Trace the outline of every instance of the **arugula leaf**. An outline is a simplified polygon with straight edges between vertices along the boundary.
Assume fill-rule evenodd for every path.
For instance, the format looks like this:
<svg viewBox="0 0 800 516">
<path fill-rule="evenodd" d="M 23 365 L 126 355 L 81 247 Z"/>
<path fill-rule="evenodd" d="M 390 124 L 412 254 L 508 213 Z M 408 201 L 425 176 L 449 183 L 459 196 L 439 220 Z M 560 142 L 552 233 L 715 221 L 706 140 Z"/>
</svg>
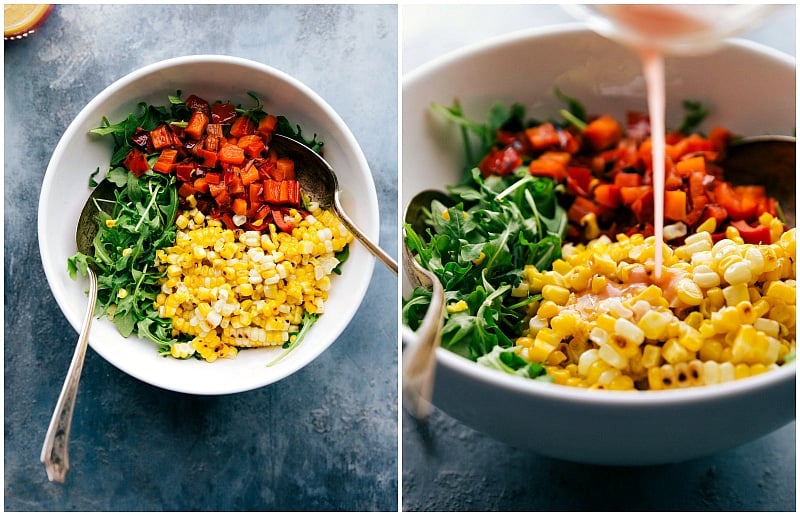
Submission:
<svg viewBox="0 0 800 516">
<path fill-rule="evenodd" d="M 94 256 L 89 256 L 79 253 L 69 258 L 67 265 L 70 276 L 74 279 L 78 273 L 85 275 L 87 266 L 96 267 L 98 279 L 98 298 L 96 314 L 107 317 L 114 322 L 121 335 L 128 337 L 135 332 L 159 344 L 169 341 L 166 336 L 171 335 L 171 320 L 158 318 L 152 304 L 161 289 L 161 281 L 165 273 L 156 266 L 156 251 L 172 244 L 176 235 L 175 217 L 178 207 L 178 199 L 173 177 L 149 172 L 138 178 L 127 173 L 123 185 L 119 169 L 111 169 L 107 174 L 107 179 L 119 185 L 115 201 L 109 206 L 99 206 L 98 221 L 98 232 L 94 240 Z"/>
<path fill-rule="evenodd" d="M 683 100 L 683 106 L 687 112 L 683 121 L 678 129 L 679 132 L 687 135 L 697 131 L 698 127 L 709 114 L 708 110 L 700 101 L 690 100 Z"/>
<path fill-rule="evenodd" d="M 307 311 L 303 316 L 301 323 L 301 327 L 299 331 L 293 335 L 294 339 L 284 345 L 284 351 L 276 358 L 267 364 L 267 368 L 273 366 L 282 360 L 294 349 L 300 344 L 313 324 L 318 320 L 320 314 L 313 314 Z"/>
<path fill-rule="evenodd" d="M 515 353 L 515 349 L 506 349 L 497 345 L 492 351 L 481 357 L 477 361 L 482 365 L 508 373 L 527 378 L 549 381 L 552 381 L 552 377 L 547 376 L 545 368 L 541 364 L 527 361 Z"/>
</svg>

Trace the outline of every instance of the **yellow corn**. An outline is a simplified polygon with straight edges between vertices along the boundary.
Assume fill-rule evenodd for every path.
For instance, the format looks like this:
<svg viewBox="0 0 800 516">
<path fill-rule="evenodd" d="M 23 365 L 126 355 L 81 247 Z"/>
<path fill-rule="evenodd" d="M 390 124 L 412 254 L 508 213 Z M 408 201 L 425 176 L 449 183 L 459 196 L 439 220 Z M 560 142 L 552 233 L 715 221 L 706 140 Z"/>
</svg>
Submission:
<svg viewBox="0 0 800 516">
<path fill-rule="evenodd" d="M 708 219 L 697 234 L 687 235 L 683 245 L 673 250 L 665 246 L 664 269 L 668 275 L 664 283 L 648 284 L 654 258 L 652 237 L 618 235 L 615 242 L 604 236 L 584 245 L 565 245 L 552 271 L 540 272 L 529 266 L 522 275 L 532 292 L 541 292 L 543 300 L 532 307 L 525 335 L 518 340 L 525 357 L 547 365 L 547 373 L 559 384 L 597 389 L 633 388 L 666 389 L 719 383 L 762 373 L 780 365 L 795 349 L 796 305 L 795 229 L 777 234 L 771 244 L 745 245 L 737 231 L 728 231 L 725 238 L 714 244 L 710 236 L 716 229 L 715 219 Z M 764 216 L 767 225 L 774 219 Z"/>
<path fill-rule="evenodd" d="M 339 261 L 333 255 L 352 241 L 352 234 L 341 232 L 339 221 L 330 213 L 316 208 L 306 220 L 295 213 L 295 229 L 293 233 L 278 233 L 272 226 L 268 235 L 250 231 L 235 233 L 222 227 L 219 221 L 206 217 L 196 209 L 180 214 L 185 220 L 185 228 L 177 232 L 175 245 L 157 254 L 159 262 L 166 272 L 165 282 L 154 304 L 160 316 L 173 319 L 173 334 L 191 337 L 192 341 L 174 345 L 171 354 L 177 358 L 188 357 L 187 344 L 203 358 L 210 362 L 222 357 L 234 358 L 237 348 L 282 345 L 298 330 L 304 312 L 323 313 L 332 271 Z"/>
</svg>

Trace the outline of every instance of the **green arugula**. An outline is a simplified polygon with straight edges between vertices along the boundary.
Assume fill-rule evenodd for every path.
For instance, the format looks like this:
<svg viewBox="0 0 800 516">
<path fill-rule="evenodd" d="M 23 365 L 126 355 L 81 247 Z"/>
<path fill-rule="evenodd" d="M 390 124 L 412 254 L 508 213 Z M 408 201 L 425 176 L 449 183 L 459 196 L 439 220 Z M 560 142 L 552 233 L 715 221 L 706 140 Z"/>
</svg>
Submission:
<svg viewBox="0 0 800 516">
<path fill-rule="evenodd" d="M 520 284 L 525 266 L 532 265 L 541 270 L 549 269 L 553 261 L 561 256 L 561 244 L 567 229 L 566 213 L 556 200 L 562 189 L 552 179 L 532 176 L 521 166 L 517 171 L 505 177 L 493 176 L 484 179 L 477 168 L 472 168 L 461 183 L 448 187 L 451 207 L 434 200 L 425 214 L 427 228 L 425 234 L 419 234 L 407 223 L 405 227 L 407 244 L 422 266 L 433 272 L 444 286 L 446 306 L 468 308 L 447 310 L 442 330 L 442 347 L 474 360 L 491 354 L 495 348 L 507 349 L 513 346 L 513 338 L 520 334 L 528 305 L 540 297 L 532 295 L 522 298 L 512 297 L 512 290 Z M 524 109 L 518 103 L 508 108 L 497 105 L 491 109 L 488 123 L 482 124 L 466 119 L 457 102 L 450 109 L 434 104 L 433 109 L 463 127 L 467 158 L 474 166 L 483 154 L 473 155 L 468 141 L 476 136 L 482 152 L 494 146 L 497 131 L 502 128 L 524 127 Z M 430 303 L 430 292 L 418 286 L 403 303 L 402 312 L 403 322 L 413 329 L 418 327 Z"/>
<path fill-rule="evenodd" d="M 547 376 L 545 368 L 542 364 L 528 362 L 515 353 L 513 348 L 507 349 L 499 346 L 495 346 L 490 353 L 478 358 L 477 362 L 482 365 L 508 373 L 526 378 L 537 379 L 548 381 L 552 381 L 552 377 Z"/>
<path fill-rule="evenodd" d="M 108 172 L 107 179 L 120 187 L 116 192 L 114 201 L 101 206 L 97 216 L 98 232 L 93 242 L 95 252 L 93 256 L 78 253 L 68 259 L 68 272 L 74 280 L 78 273 L 85 275 L 88 265 L 96 269 L 98 278 L 98 300 L 94 315 L 107 317 L 114 322 L 121 334 L 126 337 L 136 333 L 162 346 L 168 346 L 175 342 L 171 334 L 172 327 L 169 319 L 160 318 L 152 305 L 161 289 L 161 282 L 165 272 L 156 266 L 156 251 L 174 244 L 176 231 L 175 220 L 178 208 L 178 195 L 174 186 L 175 177 L 149 172 L 137 178 L 118 166 Z"/>
<path fill-rule="evenodd" d="M 708 115 L 709 111 L 701 102 L 687 99 L 682 102 L 683 106 L 686 111 L 683 121 L 677 130 L 681 133 L 687 135 L 697 131 L 698 128 Z"/>
</svg>

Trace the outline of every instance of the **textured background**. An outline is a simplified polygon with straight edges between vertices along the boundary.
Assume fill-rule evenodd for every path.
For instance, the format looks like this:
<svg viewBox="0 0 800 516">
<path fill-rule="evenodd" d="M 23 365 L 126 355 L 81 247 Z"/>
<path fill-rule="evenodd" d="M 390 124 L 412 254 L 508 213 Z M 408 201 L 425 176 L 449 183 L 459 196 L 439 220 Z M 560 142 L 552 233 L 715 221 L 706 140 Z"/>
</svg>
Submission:
<svg viewBox="0 0 800 516">
<path fill-rule="evenodd" d="M 13 511 L 252 510 L 396 510 L 398 497 L 397 432 L 397 285 L 395 276 L 378 262 L 362 308 L 338 340 L 312 364 L 278 383 L 247 393 L 215 397 L 189 396 L 157 389 L 124 374 L 88 350 L 74 416 L 70 454 L 72 468 L 65 486 L 49 483 L 38 456 L 77 338 L 49 292 L 40 262 L 36 234 L 36 214 L 41 183 L 49 158 L 64 130 L 81 109 L 106 86 L 131 71 L 156 61 L 187 54 L 218 53 L 253 59 L 289 73 L 312 88 L 340 114 L 357 138 L 371 167 L 379 197 L 382 247 L 397 257 L 397 6 L 367 6 L 59 5 L 42 28 L 26 39 L 4 44 L 4 220 L 5 242 L 4 509 Z"/>
<path fill-rule="evenodd" d="M 796 426 L 794 422 L 759 440 L 715 456 L 672 465 L 635 468 L 588 466 L 551 459 L 510 447 L 472 430 L 437 409 L 424 427 L 419 427 L 404 412 L 402 426 L 402 509 L 410 511 L 470 511 L 491 510 L 514 511 L 698 511 L 771 510 L 794 511 L 796 507 Z M 533 27 L 575 21 L 561 7 L 540 5 L 510 6 L 407 6 L 401 8 L 402 72 L 406 73 L 432 59 L 463 46 L 494 36 Z M 766 24 L 742 36 L 795 56 L 796 40 L 795 5 L 779 7 Z M 758 415 L 742 414 L 743 420 Z"/>
</svg>

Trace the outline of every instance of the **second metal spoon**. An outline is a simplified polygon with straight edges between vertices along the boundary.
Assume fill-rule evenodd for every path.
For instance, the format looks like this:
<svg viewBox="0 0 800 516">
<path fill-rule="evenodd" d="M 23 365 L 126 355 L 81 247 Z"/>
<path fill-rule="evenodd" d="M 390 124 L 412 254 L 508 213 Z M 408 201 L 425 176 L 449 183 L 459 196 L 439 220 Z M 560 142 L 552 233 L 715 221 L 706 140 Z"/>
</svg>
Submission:
<svg viewBox="0 0 800 516">
<path fill-rule="evenodd" d="M 302 189 L 315 201 L 324 207 L 332 206 L 340 220 L 366 248 L 396 275 L 398 271 L 398 266 L 396 261 L 367 237 L 344 212 L 339 198 L 340 192 L 338 181 L 335 173 L 330 165 L 318 154 L 308 147 L 290 138 L 278 134 L 274 134 L 270 143 L 270 148 L 275 149 L 279 155 L 284 155 L 294 160 L 296 173 Z"/>
</svg>

